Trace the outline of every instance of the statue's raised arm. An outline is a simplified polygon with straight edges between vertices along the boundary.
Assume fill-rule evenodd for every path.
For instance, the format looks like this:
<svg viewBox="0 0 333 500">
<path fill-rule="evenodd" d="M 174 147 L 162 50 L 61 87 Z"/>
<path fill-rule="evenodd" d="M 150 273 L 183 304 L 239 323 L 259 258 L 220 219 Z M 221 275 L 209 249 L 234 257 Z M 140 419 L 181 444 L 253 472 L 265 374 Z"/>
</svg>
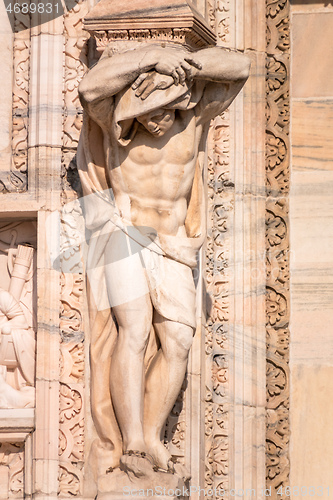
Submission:
<svg viewBox="0 0 333 500">
<path fill-rule="evenodd" d="M 164 47 L 152 45 L 127 51 L 103 58 L 89 71 L 80 84 L 79 89 L 80 98 L 83 103 L 92 103 L 115 95 L 124 88 L 136 81 L 134 89 L 138 89 L 137 95 L 141 96 L 140 89 L 147 88 L 143 84 L 151 71 L 171 78 L 164 78 L 165 85 L 183 85 L 186 81 L 190 82 L 194 79 L 198 79 L 218 83 L 231 83 L 235 85 L 234 96 L 248 78 L 250 65 L 249 59 L 241 53 L 234 52 L 218 47 L 213 47 L 196 52 L 192 52 L 180 47 Z M 156 84 L 151 86 L 150 93 L 159 88 L 161 80 L 159 77 Z"/>
<path fill-rule="evenodd" d="M 158 46 L 151 46 L 127 51 L 125 53 L 115 54 L 110 57 L 104 57 L 94 66 L 84 78 L 80 84 L 79 91 L 80 96 L 83 103 L 91 103 L 114 95 L 133 82 L 142 74 L 154 70 L 160 74 L 172 76 L 174 84 L 184 83 L 186 78 L 191 78 L 192 69 L 199 69 L 200 65 L 196 60 L 196 55 L 189 52 L 181 48 L 165 48 Z"/>
</svg>

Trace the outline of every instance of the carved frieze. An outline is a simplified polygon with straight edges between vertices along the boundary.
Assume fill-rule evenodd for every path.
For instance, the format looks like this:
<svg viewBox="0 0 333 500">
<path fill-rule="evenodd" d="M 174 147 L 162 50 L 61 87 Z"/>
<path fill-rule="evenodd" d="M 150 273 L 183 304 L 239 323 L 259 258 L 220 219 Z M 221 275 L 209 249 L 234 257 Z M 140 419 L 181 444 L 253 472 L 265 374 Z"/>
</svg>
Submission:
<svg viewBox="0 0 333 500">
<path fill-rule="evenodd" d="M 96 40 L 96 47 L 99 52 L 103 52 L 107 45 L 112 41 L 128 41 L 149 42 L 153 43 L 158 42 L 164 42 L 164 41 L 182 44 L 190 48 L 199 48 L 207 46 L 200 35 L 189 28 L 169 28 L 151 29 L 136 29 L 102 30 L 93 31 L 92 34 Z"/>
</svg>

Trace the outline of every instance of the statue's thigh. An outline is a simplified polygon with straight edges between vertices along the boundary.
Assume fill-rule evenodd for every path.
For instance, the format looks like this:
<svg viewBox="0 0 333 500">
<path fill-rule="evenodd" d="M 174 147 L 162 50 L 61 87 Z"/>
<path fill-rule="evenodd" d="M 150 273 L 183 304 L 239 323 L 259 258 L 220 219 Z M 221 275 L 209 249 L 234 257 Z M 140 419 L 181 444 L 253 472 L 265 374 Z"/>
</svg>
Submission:
<svg viewBox="0 0 333 500">
<path fill-rule="evenodd" d="M 141 248 L 138 244 L 133 248 L 133 241 L 124 232 L 119 230 L 114 232 L 111 236 L 105 250 L 105 275 L 109 299 L 111 307 L 120 306 L 129 302 L 136 301 L 141 298 L 144 303 L 149 292 L 141 254 Z"/>
</svg>

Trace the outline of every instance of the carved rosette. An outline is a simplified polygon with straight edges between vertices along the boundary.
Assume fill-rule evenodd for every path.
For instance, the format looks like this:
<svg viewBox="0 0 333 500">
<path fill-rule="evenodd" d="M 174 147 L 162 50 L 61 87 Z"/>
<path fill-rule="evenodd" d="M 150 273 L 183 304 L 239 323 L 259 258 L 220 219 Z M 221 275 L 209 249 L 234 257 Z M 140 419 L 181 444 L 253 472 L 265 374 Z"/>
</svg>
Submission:
<svg viewBox="0 0 333 500">
<path fill-rule="evenodd" d="M 223 114 L 215 119 L 210 128 L 208 139 L 208 167 L 207 178 L 208 200 L 208 212 L 206 254 L 206 315 L 205 344 L 206 364 L 205 387 L 205 487 L 207 491 L 213 488 L 227 492 L 229 487 L 228 472 L 228 457 L 229 453 L 228 428 L 229 420 L 227 403 L 229 394 L 228 350 L 229 346 L 229 292 L 228 249 L 230 245 L 228 232 L 230 217 L 233 210 L 233 190 L 234 186 L 230 174 L 230 127 L 229 110 L 226 110 Z M 217 45 L 229 45 L 229 25 L 230 9 L 229 0 L 218 0 L 214 1 L 208 0 L 208 13 L 211 27 L 218 35 Z"/>
<path fill-rule="evenodd" d="M 272 498 L 286 498 L 277 494 L 278 487 L 287 487 L 289 479 L 289 365 L 289 291 L 290 287 L 289 266 L 288 199 L 290 175 L 289 170 L 289 125 L 290 121 L 289 104 L 289 60 L 290 56 L 289 23 L 289 0 L 267 0 L 267 44 L 266 77 L 267 111 L 266 146 L 267 199 L 266 204 L 266 246 L 267 268 L 266 306 L 267 336 L 267 392 L 266 471 L 267 487 L 272 487 Z"/>
<path fill-rule="evenodd" d="M 17 14 L 14 11 L 14 31 L 13 54 L 13 83 L 12 106 L 12 157 L 9 171 L 4 173 L 0 179 L 0 192 L 6 193 L 15 192 L 23 192 L 27 190 L 28 176 L 28 117 L 29 95 L 30 38 L 31 34 L 30 29 L 30 16 L 21 12 Z"/>
</svg>

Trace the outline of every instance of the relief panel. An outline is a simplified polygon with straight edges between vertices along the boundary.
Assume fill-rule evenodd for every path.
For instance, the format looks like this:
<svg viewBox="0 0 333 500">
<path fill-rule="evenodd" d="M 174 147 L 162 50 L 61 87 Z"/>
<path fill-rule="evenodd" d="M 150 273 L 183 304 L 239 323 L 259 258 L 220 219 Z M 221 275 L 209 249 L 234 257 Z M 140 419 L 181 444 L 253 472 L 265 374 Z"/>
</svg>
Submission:
<svg viewBox="0 0 333 500">
<path fill-rule="evenodd" d="M 35 391 L 35 347 L 36 311 L 36 227 L 34 222 L 13 222 L 9 221 L 0 223 L 0 270 L 2 278 L 0 292 L 0 327 L 1 331 L 0 354 L 0 408 L 27 408 L 34 407 Z"/>
</svg>

